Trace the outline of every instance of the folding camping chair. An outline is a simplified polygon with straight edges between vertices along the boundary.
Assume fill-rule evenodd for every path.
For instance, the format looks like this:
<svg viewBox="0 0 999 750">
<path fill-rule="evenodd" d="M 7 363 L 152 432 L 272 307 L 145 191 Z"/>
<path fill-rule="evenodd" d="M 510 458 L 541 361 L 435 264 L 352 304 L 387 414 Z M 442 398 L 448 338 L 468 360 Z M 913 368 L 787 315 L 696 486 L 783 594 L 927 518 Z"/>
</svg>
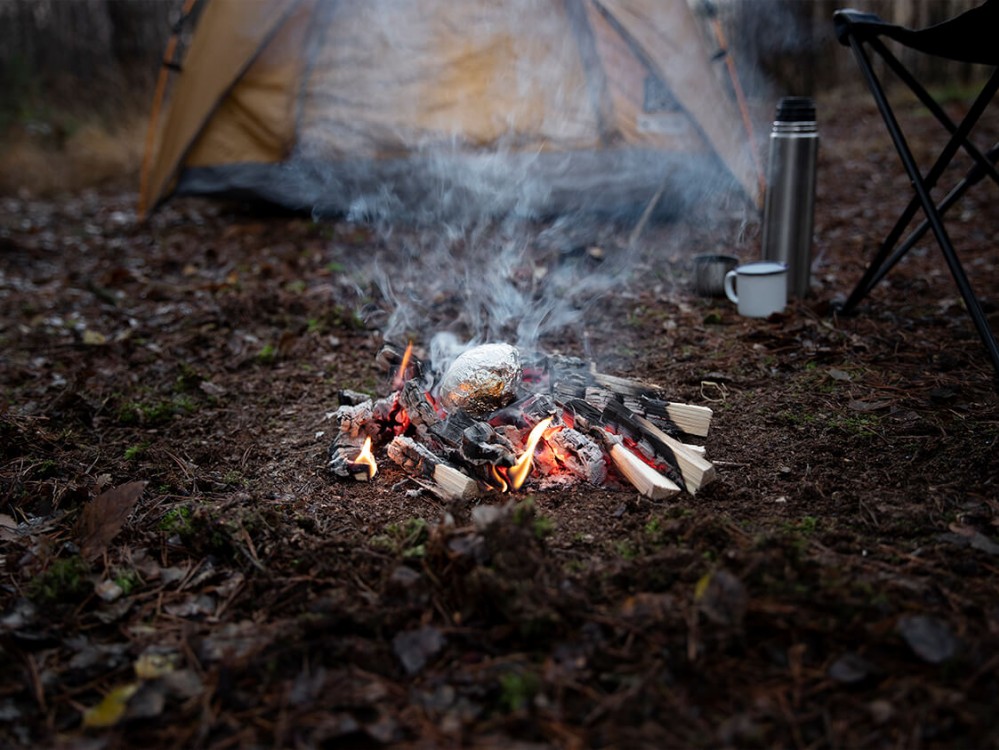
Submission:
<svg viewBox="0 0 999 750">
<path fill-rule="evenodd" d="M 995 369 L 999 386 L 999 347 L 941 218 L 971 187 L 987 176 L 999 184 L 999 174 L 995 166 L 999 151 L 999 142 L 983 153 L 967 138 L 999 88 L 999 0 L 987 0 L 983 4 L 942 23 L 917 31 L 885 22 L 875 15 L 852 10 L 839 10 L 833 15 L 838 42 L 851 48 L 873 96 L 904 167 L 909 176 L 915 193 L 875 255 L 859 282 L 839 309 L 844 315 L 853 313 L 857 305 L 914 245 L 931 229 Z M 884 44 L 885 38 L 929 56 L 996 67 L 960 123 L 955 124 L 934 99 Z M 929 170 L 923 175 L 913 157 L 878 76 L 872 66 L 869 50 L 875 52 L 901 81 L 905 83 L 950 134 L 950 138 Z M 930 193 L 960 148 L 974 160 L 972 168 L 937 205 Z M 902 235 L 921 207 L 926 218 L 900 243 Z"/>
</svg>

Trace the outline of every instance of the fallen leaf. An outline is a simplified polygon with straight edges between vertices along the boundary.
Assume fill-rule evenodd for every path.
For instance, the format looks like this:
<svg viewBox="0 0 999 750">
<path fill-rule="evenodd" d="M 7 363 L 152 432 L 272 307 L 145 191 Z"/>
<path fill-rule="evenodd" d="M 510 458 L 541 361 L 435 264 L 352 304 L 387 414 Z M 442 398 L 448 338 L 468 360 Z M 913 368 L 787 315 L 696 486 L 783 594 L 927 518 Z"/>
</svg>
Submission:
<svg viewBox="0 0 999 750">
<path fill-rule="evenodd" d="M 83 557 L 89 560 L 101 555 L 112 540 L 120 531 L 146 485 L 145 481 L 136 481 L 127 483 L 103 492 L 84 507 L 76 530 Z"/>
<path fill-rule="evenodd" d="M 835 368 L 830 368 L 826 371 L 832 379 L 843 382 L 848 382 L 852 380 L 852 376 L 848 373 L 842 370 Z"/>
<path fill-rule="evenodd" d="M 90 728 L 105 728 L 114 726 L 122 719 L 126 712 L 129 699 L 135 694 L 139 687 L 139 683 L 130 683 L 118 687 L 109 692 L 100 703 L 84 711 L 83 716 L 83 726 Z"/>
<path fill-rule="evenodd" d="M 99 346 L 105 344 L 107 340 L 103 333 L 87 329 L 82 333 L 82 341 L 85 345 L 94 346 Z"/>
<path fill-rule="evenodd" d="M 926 615 L 905 615 L 899 618 L 896 629 L 916 655 L 925 661 L 934 664 L 939 664 L 953 657 L 957 653 L 958 642 L 947 622 L 937 617 Z"/>
<path fill-rule="evenodd" d="M 140 655 L 133 664 L 135 675 L 142 680 L 148 680 L 160 678 L 174 671 L 179 658 L 178 654 L 154 652 L 150 651 Z"/>
</svg>

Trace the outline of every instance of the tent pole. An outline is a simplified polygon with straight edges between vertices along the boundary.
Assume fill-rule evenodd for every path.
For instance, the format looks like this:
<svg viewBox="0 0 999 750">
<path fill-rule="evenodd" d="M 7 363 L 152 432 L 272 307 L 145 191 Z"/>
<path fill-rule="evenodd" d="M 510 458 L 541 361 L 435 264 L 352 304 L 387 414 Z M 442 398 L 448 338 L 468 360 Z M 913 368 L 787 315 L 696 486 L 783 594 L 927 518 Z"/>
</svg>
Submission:
<svg viewBox="0 0 999 750">
<path fill-rule="evenodd" d="M 165 50 L 154 93 L 152 106 L 146 133 L 143 158 L 140 173 L 139 201 L 137 209 L 139 220 L 144 221 L 150 208 L 147 204 L 147 193 L 153 153 L 159 122 L 159 116 L 171 70 L 171 66 L 179 41 L 181 23 L 178 23 L 172 32 Z M 181 10 L 181 22 L 189 15 L 198 0 L 186 0 Z"/>
</svg>

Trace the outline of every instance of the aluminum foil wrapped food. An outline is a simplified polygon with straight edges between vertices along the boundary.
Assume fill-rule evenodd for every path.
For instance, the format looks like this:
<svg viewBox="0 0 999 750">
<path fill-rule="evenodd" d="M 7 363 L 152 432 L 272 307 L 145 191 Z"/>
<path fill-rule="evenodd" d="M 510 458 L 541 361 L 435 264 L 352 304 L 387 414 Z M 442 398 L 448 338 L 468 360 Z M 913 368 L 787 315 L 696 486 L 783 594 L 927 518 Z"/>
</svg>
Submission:
<svg viewBox="0 0 999 750">
<path fill-rule="evenodd" d="M 438 398 L 446 410 L 463 409 L 472 416 L 483 417 L 507 405 L 516 399 L 519 386 L 522 379 L 522 365 L 518 350 L 511 345 L 500 343 L 478 345 L 465 351 L 454 360 L 441 379 L 438 389 Z"/>
</svg>

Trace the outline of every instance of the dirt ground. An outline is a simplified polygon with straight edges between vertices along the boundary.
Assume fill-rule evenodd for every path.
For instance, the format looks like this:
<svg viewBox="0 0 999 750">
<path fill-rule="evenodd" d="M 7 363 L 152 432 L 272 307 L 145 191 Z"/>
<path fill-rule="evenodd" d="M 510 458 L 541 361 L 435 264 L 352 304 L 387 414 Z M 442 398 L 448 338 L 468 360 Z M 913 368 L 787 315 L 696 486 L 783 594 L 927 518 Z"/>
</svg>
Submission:
<svg viewBox="0 0 999 750">
<path fill-rule="evenodd" d="M 384 395 L 389 386 L 373 361 L 382 341 L 375 312 L 387 303 L 351 273 L 371 253 L 402 259 L 405 231 L 386 236 L 365 225 L 291 217 L 193 199 L 169 202 L 148 224 L 136 224 L 131 184 L 39 199 L 25 193 L 0 198 L 0 742 L 7 747 L 795 747 L 982 747 L 999 745 L 995 708 L 999 699 L 999 410 L 992 371 L 938 250 L 924 242 L 848 320 L 833 314 L 830 302 L 848 291 L 904 202 L 908 184 L 867 99 L 843 95 L 820 99 L 821 154 L 816 214 L 816 295 L 767 320 L 740 319 L 727 301 L 699 298 L 690 291 L 691 256 L 724 250 L 750 260 L 758 251 L 758 228 L 733 216 L 709 229 L 699 212 L 646 228 L 639 278 L 608 293 L 579 328 L 545 340 L 546 349 L 591 356 L 606 371 L 663 385 L 673 398 L 715 409 L 706 449 L 719 478 L 695 495 L 654 502 L 628 491 L 583 487 L 447 503 L 422 491 L 388 460 L 371 483 L 335 480 L 324 469 L 329 420 L 342 387 Z M 999 215 L 994 184 L 985 186 L 952 215 L 950 228 L 994 324 L 999 296 Z M 908 113 L 916 150 L 925 158 L 933 122 Z M 602 251 L 610 256 L 626 242 L 630 225 L 601 228 Z M 999 116 L 992 115 L 985 144 L 999 138 Z M 501 506 L 497 519 L 483 522 L 482 505 Z"/>
</svg>

